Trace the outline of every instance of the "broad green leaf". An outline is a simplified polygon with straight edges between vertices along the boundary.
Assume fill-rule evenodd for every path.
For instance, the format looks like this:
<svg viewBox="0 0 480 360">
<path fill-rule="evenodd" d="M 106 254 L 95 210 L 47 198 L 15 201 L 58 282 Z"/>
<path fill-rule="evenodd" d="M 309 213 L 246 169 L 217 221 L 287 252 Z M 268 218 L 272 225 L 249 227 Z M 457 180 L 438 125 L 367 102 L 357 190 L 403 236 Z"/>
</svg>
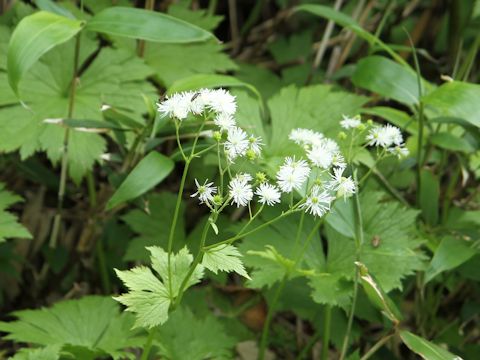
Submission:
<svg viewBox="0 0 480 360">
<path fill-rule="evenodd" d="M 462 360 L 462 358 L 453 354 L 441 347 L 408 331 L 404 330 L 399 333 L 402 340 L 408 348 L 426 360 Z"/>
<path fill-rule="evenodd" d="M 467 261 L 478 253 L 467 241 L 449 236 L 442 239 L 439 245 L 435 251 L 432 259 L 428 267 L 425 272 L 425 283 L 427 283 L 440 273 L 456 268 Z"/>
<path fill-rule="evenodd" d="M 206 251 L 203 256 L 202 263 L 203 266 L 216 274 L 220 271 L 231 272 L 235 272 L 240 275 L 248 279 L 250 279 L 249 275 L 245 270 L 244 266 L 241 260 L 242 255 L 235 246 L 226 244 L 224 245 L 219 245 Z"/>
<path fill-rule="evenodd" d="M 174 165 L 172 160 L 157 152 L 152 151 L 142 159 L 126 178 L 113 195 L 107 204 L 107 210 L 137 197 L 149 191 L 169 175 L 173 169 Z"/>
<path fill-rule="evenodd" d="M 360 261 L 366 266 L 386 293 L 402 286 L 401 279 L 423 268 L 424 255 L 418 250 L 423 241 L 416 233 L 415 222 L 418 212 L 412 209 L 407 208 L 395 201 L 385 201 L 385 193 L 370 191 L 360 195 L 360 200 L 364 229 L 364 242 L 360 254 Z M 326 262 L 326 271 L 335 275 L 342 275 L 347 279 L 353 280 L 354 274 L 354 263 L 356 259 L 356 250 L 354 242 L 352 200 L 335 202 L 332 213 L 325 218 L 327 223 L 326 232 L 328 243 L 328 254 Z M 337 221 L 337 217 L 341 217 L 342 221 Z"/>
<path fill-rule="evenodd" d="M 68 351 L 70 347 L 80 347 L 92 353 L 92 359 L 110 354 L 113 358 L 118 359 L 128 356 L 124 349 L 130 347 L 137 347 L 143 345 L 144 341 L 135 331 L 130 330 L 134 320 L 130 315 L 125 313 L 121 314 L 118 306 L 110 297 L 88 296 L 78 300 L 70 300 L 57 303 L 50 308 L 46 308 L 35 310 L 25 310 L 14 312 L 13 315 L 19 319 L 11 322 L 0 322 L 0 331 L 8 333 L 5 338 L 13 341 L 47 346 L 51 345 L 61 347 Z"/>
<path fill-rule="evenodd" d="M 94 15 L 86 25 L 87 30 L 103 33 L 111 35 L 164 43 L 184 43 L 204 41 L 214 37 L 211 33 L 191 24 L 170 16 L 157 12 L 135 8 L 121 7 L 109 7 Z"/>
<path fill-rule="evenodd" d="M 407 67 L 408 65 L 400 56 L 378 38 L 362 28 L 356 21 L 347 15 L 328 6 L 312 4 L 304 4 L 294 8 L 294 11 L 304 11 L 330 20 L 350 30 L 360 37 L 368 42 L 370 46 L 377 45 L 385 51 L 399 63 Z"/>
<path fill-rule="evenodd" d="M 151 328 L 166 322 L 168 318 L 168 312 L 171 301 L 167 288 L 152 272 L 149 268 L 141 266 L 128 270 L 122 271 L 115 269 L 117 275 L 129 290 L 129 292 L 113 298 L 127 307 L 127 311 L 133 312 L 136 317 L 135 327 L 142 327 Z"/>
<path fill-rule="evenodd" d="M 422 211 L 422 215 L 424 219 L 428 224 L 433 225 L 437 224 L 439 216 L 440 183 L 438 178 L 431 170 L 424 169 L 421 173 L 421 183 L 419 203 Z"/>
<path fill-rule="evenodd" d="M 147 203 L 148 207 L 144 210 L 136 209 L 132 210 L 122 217 L 122 220 L 126 222 L 134 232 L 139 235 L 130 241 L 124 259 L 127 261 L 144 261 L 148 260 L 148 253 L 144 247 L 156 245 L 167 247 L 168 233 L 171 226 L 176 200 L 176 194 L 165 192 L 153 194 L 147 197 Z M 178 220 L 176 226 L 174 240 L 174 250 L 179 251 L 185 244 L 185 231 L 184 208 L 183 204 L 180 208 Z"/>
<path fill-rule="evenodd" d="M 55 2 L 51 0 L 35 0 L 35 3 L 39 9 L 45 11 L 53 13 L 62 16 L 72 19 L 75 19 L 75 16 L 69 11 L 60 5 L 59 5 Z"/>
<path fill-rule="evenodd" d="M 26 72 L 41 56 L 54 47 L 65 42 L 73 37 L 81 30 L 84 25 L 82 21 L 70 19 L 50 12 L 41 11 L 22 19 L 14 31 L 10 40 L 7 56 L 7 63 L 9 84 L 17 95 L 19 92 L 18 85 L 21 79 Z"/>
<path fill-rule="evenodd" d="M 414 135 L 418 134 L 418 128 L 417 121 L 405 112 L 394 108 L 381 106 L 374 107 L 368 108 L 363 108 L 360 113 L 377 116 L 387 120 L 401 129 L 410 133 Z"/>
<path fill-rule="evenodd" d="M 473 147 L 468 141 L 463 138 L 454 135 L 454 134 L 447 132 L 440 132 L 431 135 L 430 138 L 431 143 L 441 148 L 452 151 L 457 151 L 466 153 L 470 153 L 474 151 Z"/>
<path fill-rule="evenodd" d="M 418 83 L 416 74 L 395 62 L 385 57 L 379 56 L 371 56 L 361 59 L 358 63 L 352 78 L 354 85 L 374 92 L 386 98 L 392 99 L 410 106 L 417 104 L 419 100 Z"/>
<path fill-rule="evenodd" d="M 437 117 L 444 116 L 461 118 L 467 121 L 476 127 L 480 127 L 480 119 L 478 115 L 480 112 L 480 103 L 478 99 L 480 96 L 480 85 L 456 81 L 446 83 L 422 98 L 425 108 L 430 117 Z"/>
<path fill-rule="evenodd" d="M 8 359 L 15 360 L 58 360 L 60 357 L 59 350 L 59 346 L 46 346 L 48 347 L 30 349 L 24 348 L 20 349 L 13 357 Z"/>
<path fill-rule="evenodd" d="M 203 88 L 230 87 L 243 87 L 249 90 L 257 97 L 259 101 L 263 101 L 261 95 L 255 87 L 232 76 L 216 74 L 197 74 L 189 77 L 178 80 L 170 86 L 167 93 L 172 94 L 178 92 L 190 90 L 195 90 Z"/>
<path fill-rule="evenodd" d="M 164 324 L 158 328 L 154 342 L 159 348 L 159 355 L 166 359 L 204 360 L 205 359 L 231 359 L 235 358 L 233 351 L 237 341 L 232 335 L 231 331 L 224 327 L 218 318 L 210 314 L 201 319 L 198 314 L 194 315 L 189 309 L 184 308 L 180 308 L 171 314 L 169 320 Z"/>
<path fill-rule="evenodd" d="M 13 214 L 6 211 L 7 208 L 16 203 L 17 203 L 23 200 L 18 196 L 13 194 L 5 189 L 5 185 L 2 183 L 0 183 L 0 243 L 4 242 L 7 238 L 27 238 L 29 239 L 33 237 L 29 232 L 24 226 L 19 223 L 17 217 Z"/>
<path fill-rule="evenodd" d="M 309 278 L 309 285 L 312 290 L 311 296 L 316 303 L 321 304 L 345 306 L 349 303 L 352 292 L 352 286 L 350 282 L 345 280 L 344 276 L 330 273 L 319 273 Z"/>
<path fill-rule="evenodd" d="M 331 86 L 323 85 L 317 85 L 313 86 L 305 87 L 299 89 L 293 86 L 286 87 L 268 101 L 268 106 L 271 116 L 272 131 L 270 145 L 265 151 L 270 155 L 280 156 L 292 153 L 288 149 L 296 149 L 293 143 L 288 141 L 288 136 L 291 130 L 298 127 L 304 128 L 308 128 L 322 132 L 329 136 L 336 136 L 339 130 L 341 129 L 339 123 L 343 115 L 348 115 L 352 116 L 357 115 L 362 105 L 368 101 L 368 98 L 333 89 Z"/>
<path fill-rule="evenodd" d="M 395 324 L 399 324 L 399 312 L 393 303 L 380 286 L 368 272 L 368 270 L 365 265 L 359 262 L 354 263 L 359 269 L 360 278 L 361 284 L 367 296 L 374 306 L 381 310 L 384 315 Z"/>
</svg>

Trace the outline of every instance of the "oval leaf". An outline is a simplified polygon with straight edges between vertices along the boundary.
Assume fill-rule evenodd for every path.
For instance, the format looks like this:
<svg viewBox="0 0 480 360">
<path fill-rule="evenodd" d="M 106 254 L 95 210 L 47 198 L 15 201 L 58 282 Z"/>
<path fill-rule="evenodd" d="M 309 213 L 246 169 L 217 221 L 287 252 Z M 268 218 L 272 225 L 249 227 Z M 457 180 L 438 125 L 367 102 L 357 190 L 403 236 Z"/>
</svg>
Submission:
<svg viewBox="0 0 480 360">
<path fill-rule="evenodd" d="M 18 96 L 18 85 L 22 76 L 41 56 L 54 47 L 65 42 L 75 36 L 82 28 L 84 24 L 82 21 L 70 19 L 50 12 L 41 11 L 22 19 L 12 34 L 8 48 L 7 57 L 8 80 L 11 87 Z"/>
<path fill-rule="evenodd" d="M 410 332 L 406 331 L 400 331 L 400 336 L 402 340 L 409 349 L 419 355 L 424 359 L 429 360 L 462 360 L 462 358 L 451 353 L 437 345 L 418 336 Z"/>
<path fill-rule="evenodd" d="M 169 175 L 173 169 L 174 163 L 172 160 L 157 152 L 153 151 L 143 158 L 126 178 L 109 201 L 106 208 L 108 210 L 120 204 L 137 197 L 143 194 L 154 187 Z"/>
<path fill-rule="evenodd" d="M 110 7 L 96 14 L 87 24 L 86 29 L 92 31 L 103 33 L 111 35 L 164 43 L 187 43 L 191 42 L 204 41 L 214 37 L 211 33 L 191 24 L 173 17 L 157 12 L 135 8 L 119 7 Z"/>
</svg>

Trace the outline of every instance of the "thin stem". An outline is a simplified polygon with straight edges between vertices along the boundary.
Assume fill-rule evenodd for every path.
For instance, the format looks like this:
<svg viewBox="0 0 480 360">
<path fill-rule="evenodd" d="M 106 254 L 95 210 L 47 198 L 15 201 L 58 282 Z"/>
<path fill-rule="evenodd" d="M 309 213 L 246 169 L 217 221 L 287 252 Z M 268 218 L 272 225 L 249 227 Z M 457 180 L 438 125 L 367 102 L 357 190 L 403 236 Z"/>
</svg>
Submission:
<svg viewBox="0 0 480 360">
<path fill-rule="evenodd" d="M 258 359 L 260 360 L 264 360 L 265 355 L 265 351 L 268 344 L 269 330 L 271 321 L 277 304 L 280 296 L 286 283 L 287 275 L 285 275 L 282 280 L 278 286 L 276 290 L 273 298 L 268 310 L 267 316 L 265 321 L 261 337 L 259 352 Z"/>
<path fill-rule="evenodd" d="M 190 279 L 198 264 L 199 264 L 203 257 L 205 241 L 210 227 L 210 219 L 207 219 L 203 229 L 201 238 L 200 243 L 199 250 L 194 260 L 189 269 L 189 271 L 183 280 L 180 286 L 179 290 L 178 295 L 173 306 L 173 309 L 177 308 L 181 301 L 186 287 Z"/>
<path fill-rule="evenodd" d="M 386 343 L 387 343 L 394 334 L 390 334 L 382 338 L 363 356 L 362 356 L 360 360 L 367 360 Z"/>
<path fill-rule="evenodd" d="M 65 128 L 63 147 L 63 151 L 61 165 L 60 181 L 58 193 L 56 215 L 55 215 L 50 239 L 49 243 L 50 247 L 55 248 L 57 244 L 59 231 L 61 222 L 61 215 L 62 211 L 67 179 L 68 167 L 68 148 L 70 131 L 68 127 Z M 74 112 L 75 98 L 77 83 L 79 61 L 80 43 L 80 33 L 76 37 L 74 56 L 73 72 L 71 84 L 67 118 L 71 119 Z"/>
<path fill-rule="evenodd" d="M 354 194 L 354 215 L 355 237 L 356 257 L 356 261 L 360 261 L 360 254 L 361 248 L 364 242 L 363 226 L 363 222 L 361 209 L 358 191 Z M 359 271 L 357 266 L 355 266 L 355 273 L 353 294 L 352 303 L 347 324 L 347 328 L 342 346 L 340 358 L 338 359 L 342 360 L 345 358 L 348 346 L 350 335 L 352 329 L 353 321 L 356 305 L 358 295 L 359 279 Z M 357 177 L 357 171 L 354 171 L 353 175 L 354 177 L 354 181 L 358 184 Z"/>
<path fill-rule="evenodd" d="M 146 342 L 141 358 L 141 360 L 147 360 L 149 356 L 153 341 L 156 330 L 156 328 L 152 328 L 154 329 L 150 330 L 149 335 Z"/>
<path fill-rule="evenodd" d="M 179 126 L 178 122 L 175 120 L 176 137 L 177 145 L 182 155 L 182 158 L 185 160 L 183 161 L 187 161 L 187 157 L 184 152 L 180 141 Z"/>
<path fill-rule="evenodd" d="M 144 57 L 145 49 L 145 40 L 139 40 L 137 46 L 137 52 L 138 56 L 142 58 Z M 145 7 L 143 7 L 147 10 L 153 11 L 155 6 L 155 0 L 146 0 L 145 3 Z"/>
<path fill-rule="evenodd" d="M 305 212 L 302 212 L 301 215 L 299 225 L 297 229 L 297 232 L 295 240 L 295 248 L 297 247 L 301 234 L 303 227 L 305 215 Z"/>
<path fill-rule="evenodd" d="M 324 329 L 322 343 L 322 348 L 320 360 L 328 360 L 329 348 L 330 333 L 331 323 L 332 308 L 331 305 L 326 305 L 324 311 Z"/>
</svg>

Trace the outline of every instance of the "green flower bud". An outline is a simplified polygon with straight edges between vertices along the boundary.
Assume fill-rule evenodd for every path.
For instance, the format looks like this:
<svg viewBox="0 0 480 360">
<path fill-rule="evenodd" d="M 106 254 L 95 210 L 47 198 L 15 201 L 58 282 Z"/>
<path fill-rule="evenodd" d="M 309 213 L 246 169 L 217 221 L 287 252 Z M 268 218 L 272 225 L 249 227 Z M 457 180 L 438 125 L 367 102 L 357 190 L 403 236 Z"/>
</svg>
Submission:
<svg viewBox="0 0 480 360">
<path fill-rule="evenodd" d="M 213 138 L 218 142 L 222 139 L 222 135 L 221 132 L 217 131 L 213 132 Z"/>
<path fill-rule="evenodd" d="M 214 194 L 213 201 L 214 205 L 218 206 L 222 205 L 223 201 L 223 199 L 221 195 L 217 194 L 215 196 Z"/>
<path fill-rule="evenodd" d="M 261 184 L 262 183 L 266 182 L 267 178 L 265 173 L 261 172 L 257 172 L 259 173 L 256 173 L 255 177 L 257 182 Z"/>
<path fill-rule="evenodd" d="M 251 149 L 250 149 L 248 150 L 247 150 L 246 154 L 247 158 L 251 161 L 255 160 L 257 157 L 256 153 Z"/>
<path fill-rule="evenodd" d="M 338 138 L 341 140 L 345 140 L 347 138 L 347 134 L 344 132 L 342 131 L 338 133 Z"/>
</svg>

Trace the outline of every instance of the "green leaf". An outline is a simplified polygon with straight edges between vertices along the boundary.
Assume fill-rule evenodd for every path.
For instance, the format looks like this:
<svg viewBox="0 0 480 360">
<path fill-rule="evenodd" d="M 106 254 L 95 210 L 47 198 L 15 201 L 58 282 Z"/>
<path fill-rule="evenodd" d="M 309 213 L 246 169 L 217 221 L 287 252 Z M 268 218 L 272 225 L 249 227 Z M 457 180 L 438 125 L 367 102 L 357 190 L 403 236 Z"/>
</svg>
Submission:
<svg viewBox="0 0 480 360">
<path fill-rule="evenodd" d="M 31 349 L 23 348 L 18 351 L 13 357 L 8 359 L 15 360 L 58 360 L 60 357 L 59 350 L 59 346 L 48 346 L 44 348 Z"/>
<path fill-rule="evenodd" d="M 193 360 L 216 359 L 234 359 L 233 350 L 237 341 L 228 330 L 222 324 L 217 318 L 209 314 L 204 318 L 196 317 L 189 309 L 181 308 L 171 314 L 169 320 L 157 330 L 154 342 L 159 348 L 159 352 L 162 358 L 169 359 L 184 359 Z"/>
<path fill-rule="evenodd" d="M 172 3 L 168 8 L 168 14 L 175 17 L 206 30 L 209 31 L 213 31 L 217 27 L 224 17 L 210 14 L 206 9 L 200 9 L 190 10 L 188 7 L 188 1 L 183 3 Z"/>
<path fill-rule="evenodd" d="M 47 11 L 52 13 L 72 19 L 75 19 L 75 16 L 69 11 L 63 7 L 51 0 L 35 0 L 35 3 L 37 7 L 41 10 Z"/>
<path fill-rule="evenodd" d="M 380 310 L 381 310 L 384 315 L 396 325 L 399 323 L 399 311 L 389 297 L 388 297 L 380 286 L 368 272 L 368 270 L 365 265 L 359 262 L 355 263 L 359 270 L 361 284 L 364 290 L 372 304 Z"/>
<path fill-rule="evenodd" d="M 409 106 L 417 104 L 419 100 L 418 83 L 417 77 L 415 73 L 393 61 L 387 58 L 379 56 L 371 56 L 361 59 L 358 63 L 352 77 L 352 81 L 355 86 L 370 90 L 386 98 L 392 99 Z"/>
<path fill-rule="evenodd" d="M 421 173 L 421 187 L 420 191 L 419 204 L 422 211 L 422 215 L 424 219 L 428 224 L 433 225 L 437 224 L 439 216 L 439 207 L 440 189 L 440 185 L 438 177 L 434 175 L 432 171 L 425 169 Z"/>
<path fill-rule="evenodd" d="M 178 295 L 181 284 L 186 276 L 193 261 L 193 257 L 186 247 L 182 249 L 176 254 L 172 254 L 170 258 L 171 268 L 171 272 L 168 271 L 168 255 L 161 247 L 148 247 L 147 249 L 151 255 L 150 259 L 152 267 L 161 279 L 154 275 L 150 268 L 142 266 L 135 267 L 129 270 L 122 271 L 115 269 L 117 275 L 124 283 L 129 290 L 129 292 L 113 298 L 126 306 L 128 311 L 135 313 L 136 317 L 135 327 L 142 327 L 151 328 L 155 326 L 163 324 L 167 321 L 169 308 L 171 303 Z M 187 288 L 199 282 L 203 276 L 203 266 L 198 264 L 185 288 Z"/>
<path fill-rule="evenodd" d="M 178 92 L 190 90 L 195 90 L 203 88 L 230 87 L 243 87 L 251 91 L 256 96 L 259 101 L 263 101 L 261 95 L 255 87 L 232 76 L 216 74 L 197 74 L 189 77 L 178 80 L 170 86 L 167 93 L 172 94 Z"/>
<path fill-rule="evenodd" d="M 110 199 L 106 207 L 107 210 L 137 197 L 149 191 L 169 175 L 173 169 L 174 163 L 171 159 L 166 157 L 158 152 L 152 151 L 141 160 L 125 179 Z"/>
<path fill-rule="evenodd" d="M 268 101 L 268 106 L 271 115 L 272 131 L 270 145 L 266 150 L 271 155 L 290 155 L 288 137 L 291 130 L 298 127 L 311 129 L 323 132 L 328 136 L 335 136 L 341 128 L 339 123 L 343 115 L 357 115 L 361 106 L 367 102 L 368 98 L 333 89 L 331 86 L 323 85 L 317 85 L 313 86 L 305 87 L 299 89 L 293 86 L 286 87 Z"/>
<path fill-rule="evenodd" d="M 478 253 L 471 245 L 464 240 L 448 236 L 442 239 L 439 245 L 435 251 L 432 259 L 428 267 L 425 272 L 425 283 L 427 283 L 440 273 L 456 268 L 467 261 Z"/>
<path fill-rule="evenodd" d="M 157 12 L 135 8 L 121 7 L 108 7 L 92 17 L 86 26 L 87 30 L 103 33 L 111 35 L 164 43 L 183 43 L 204 41 L 214 37 L 211 33 L 191 24 L 167 15 Z"/>
<path fill-rule="evenodd" d="M 408 348 L 426 360 L 462 360 L 462 358 L 451 353 L 437 345 L 412 333 L 408 331 L 404 330 L 399 333 L 402 340 Z"/>
<path fill-rule="evenodd" d="M 5 185 L 2 183 L 0 183 L 0 243 L 4 242 L 7 238 L 27 238 L 29 239 L 33 237 L 26 228 L 18 222 L 18 220 L 16 216 L 6 211 L 7 208 L 16 203 L 17 203 L 23 200 L 18 196 L 13 194 L 5 189 Z"/>
<path fill-rule="evenodd" d="M 175 209 L 176 195 L 172 193 L 163 192 L 159 194 L 153 194 L 148 197 L 146 202 L 147 206 L 145 210 L 136 209 L 132 210 L 122 217 L 122 218 L 138 236 L 130 241 L 124 259 L 127 261 L 144 261 L 148 260 L 148 253 L 145 249 L 146 246 L 158 245 L 167 247 L 168 233 L 172 223 L 173 214 Z M 180 206 L 179 215 L 175 230 L 174 243 L 174 249 L 178 250 L 185 245 L 185 233 L 184 206 Z"/>
<path fill-rule="evenodd" d="M 474 151 L 474 149 L 466 139 L 456 136 L 451 133 L 445 132 L 441 132 L 430 135 L 430 139 L 431 143 L 441 148 L 452 151 L 457 151 L 466 153 L 470 153 Z"/>
<path fill-rule="evenodd" d="M 54 47 L 65 42 L 75 36 L 83 28 L 83 22 L 78 20 L 71 19 L 48 12 L 41 11 L 22 19 L 14 31 L 10 40 L 7 56 L 8 79 L 10 85 L 16 94 L 19 95 L 18 85 L 22 77 L 26 72 L 41 56 Z"/>
<path fill-rule="evenodd" d="M 7 333 L 5 338 L 13 341 L 48 346 L 57 346 L 69 351 L 70 347 L 79 347 L 89 351 L 99 357 L 109 354 L 116 359 L 124 358 L 127 354 L 123 348 L 141 346 L 144 341 L 136 332 L 130 330 L 134 319 L 128 314 L 121 314 L 118 306 L 110 297 L 88 296 L 78 300 L 70 300 L 57 303 L 50 308 L 45 308 L 37 310 L 25 310 L 12 313 L 19 319 L 11 322 L 0 322 L 0 330 Z"/>
<path fill-rule="evenodd" d="M 387 120 L 401 129 L 410 133 L 414 135 L 418 134 L 418 126 L 416 120 L 411 117 L 410 115 L 403 111 L 394 108 L 381 106 L 374 107 L 361 109 L 361 113 L 371 115 L 377 116 Z"/>
<path fill-rule="evenodd" d="M 426 111 L 429 117 L 455 117 L 464 119 L 476 127 L 480 127 L 480 119 L 478 115 L 480 112 L 480 102 L 477 100 L 480 96 L 480 85 L 456 81 L 446 83 L 422 98 Z"/>
<path fill-rule="evenodd" d="M 364 229 L 364 243 L 361 248 L 360 255 L 360 261 L 366 266 L 385 292 L 402 287 L 401 280 L 405 277 L 423 268 L 424 255 L 418 250 L 423 241 L 416 235 L 415 220 L 419 211 L 407 208 L 395 201 L 385 201 L 385 193 L 370 191 L 360 195 L 360 200 Z M 328 256 L 326 262 L 326 271 L 333 274 L 342 275 L 351 280 L 354 276 L 354 263 L 356 259 L 356 250 L 353 238 L 354 221 L 351 200 L 336 202 L 331 213 L 326 218 L 327 225 L 326 230 L 329 247 Z"/>
<path fill-rule="evenodd" d="M 219 245 L 206 251 L 204 254 L 202 261 L 202 265 L 209 270 L 216 274 L 220 271 L 231 272 L 235 272 L 240 275 L 248 279 L 250 279 L 249 275 L 245 270 L 244 266 L 240 258 L 242 255 L 235 246 L 226 244 L 224 245 Z"/>
</svg>

